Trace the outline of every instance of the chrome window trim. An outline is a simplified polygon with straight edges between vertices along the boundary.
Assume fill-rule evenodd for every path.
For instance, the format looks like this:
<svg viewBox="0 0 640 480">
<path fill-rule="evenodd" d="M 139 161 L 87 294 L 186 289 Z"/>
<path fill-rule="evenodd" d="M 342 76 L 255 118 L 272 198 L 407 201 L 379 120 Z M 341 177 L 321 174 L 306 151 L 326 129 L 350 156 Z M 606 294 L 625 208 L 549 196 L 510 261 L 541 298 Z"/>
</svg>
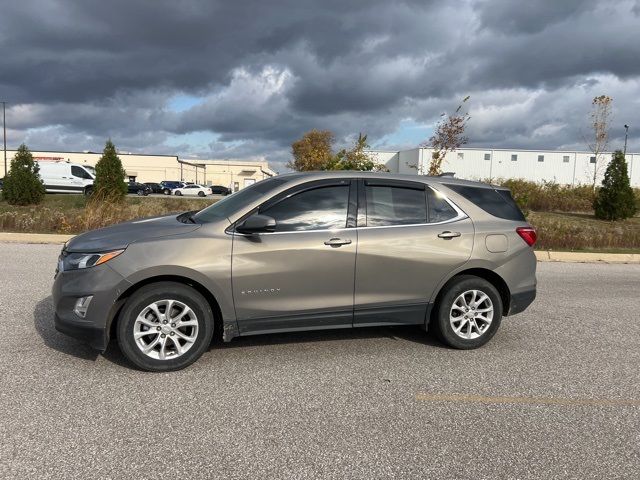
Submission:
<svg viewBox="0 0 640 480">
<path fill-rule="evenodd" d="M 233 231 L 225 231 L 225 233 L 233 235 L 246 236 L 280 235 L 285 234 L 315 233 L 322 232 L 336 232 L 388 228 L 409 227 L 432 226 L 443 225 L 456 222 L 470 217 L 463 211 L 443 193 L 438 190 L 428 183 L 426 186 L 438 194 L 456 211 L 457 215 L 450 219 L 439 222 L 422 223 L 412 224 L 385 225 L 377 226 L 349 227 L 334 229 L 295 230 L 280 232 L 269 232 L 250 234 L 244 234 Z"/>
</svg>

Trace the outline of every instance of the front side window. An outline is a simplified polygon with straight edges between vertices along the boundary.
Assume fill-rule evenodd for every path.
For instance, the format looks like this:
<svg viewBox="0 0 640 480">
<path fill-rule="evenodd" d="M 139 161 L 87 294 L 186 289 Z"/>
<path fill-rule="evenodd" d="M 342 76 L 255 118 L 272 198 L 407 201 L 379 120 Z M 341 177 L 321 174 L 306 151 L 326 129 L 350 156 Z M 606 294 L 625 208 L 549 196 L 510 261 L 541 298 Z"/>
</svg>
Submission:
<svg viewBox="0 0 640 480">
<path fill-rule="evenodd" d="M 427 212 L 425 194 L 424 188 L 419 189 L 390 186 L 385 186 L 367 185 L 365 188 L 367 220 L 367 226 L 382 226 L 416 224 L 422 224 L 427 222 Z"/>
<path fill-rule="evenodd" d="M 82 168 L 78 166 L 73 166 L 72 164 L 71 168 L 71 172 L 74 177 L 85 179 L 91 179 L 91 177 L 88 172 L 87 172 Z"/>
<path fill-rule="evenodd" d="M 300 192 L 269 207 L 259 213 L 273 217 L 276 221 L 276 232 L 341 229 L 346 227 L 349 195 L 349 185 L 338 185 L 317 188 Z"/>
<path fill-rule="evenodd" d="M 451 220 L 457 216 L 457 212 L 445 199 L 440 193 L 427 188 L 429 223 L 437 223 Z"/>
</svg>

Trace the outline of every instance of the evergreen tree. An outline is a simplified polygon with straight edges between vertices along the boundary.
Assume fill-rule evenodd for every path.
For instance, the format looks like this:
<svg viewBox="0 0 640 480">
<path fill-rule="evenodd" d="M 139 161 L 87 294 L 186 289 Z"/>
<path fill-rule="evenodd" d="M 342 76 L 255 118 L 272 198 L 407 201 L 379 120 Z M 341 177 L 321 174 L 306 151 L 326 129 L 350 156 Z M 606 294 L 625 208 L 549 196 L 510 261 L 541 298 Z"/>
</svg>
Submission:
<svg viewBox="0 0 640 480">
<path fill-rule="evenodd" d="M 634 195 L 633 190 L 631 187 L 625 157 L 621 150 L 617 150 L 613 155 L 612 159 L 606 170 L 602 185 L 597 194 L 594 204 L 595 214 L 597 218 L 608 220 L 615 220 L 629 218 L 635 214 L 636 210 Z"/>
<path fill-rule="evenodd" d="M 39 175 L 39 167 L 26 145 L 22 143 L 11 162 L 11 169 L 5 178 L 2 193 L 5 200 L 12 205 L 25 205 L 38 204 L 43 200 L 45 193 L 45 188 Z"/>
<path fill-rule="evenodd" d="M 116 202 L 124 200 L 127 193 L 127 187 L 125 181 L 126 173 L 118 156 L 114 145 L 109 138 L 106 144 L 102 156 L 95 166 L 96 178 L 94 184 L 93 196 L 98 199 L 112 201 Z"/>
</svg>

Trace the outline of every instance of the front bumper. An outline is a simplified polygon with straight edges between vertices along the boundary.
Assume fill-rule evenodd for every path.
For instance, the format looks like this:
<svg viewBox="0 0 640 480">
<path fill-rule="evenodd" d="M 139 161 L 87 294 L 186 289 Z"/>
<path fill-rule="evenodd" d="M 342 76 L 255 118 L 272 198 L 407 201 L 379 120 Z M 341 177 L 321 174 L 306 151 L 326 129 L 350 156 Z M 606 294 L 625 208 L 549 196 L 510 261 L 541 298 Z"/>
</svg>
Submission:
<svg viewBox="0 0 640 480">
<path fill-rule="evenodd" d="M 54 320 L 55 329 L 60 332 L 88 343 L 94 348 L 102 351 L 106 350 L 109 340 L 111 323 L 123 301 L 118 299 L 131 284 L 106 264 L 85 269 L 65 272 L 60 272 L 56 275 L 52 290 L 52 295 L 55 313 Z M 93 294 L 93 298 L 87 310 L 85 318 L 81 318 L 73 312 L 77 298 Z"/>
</svg>

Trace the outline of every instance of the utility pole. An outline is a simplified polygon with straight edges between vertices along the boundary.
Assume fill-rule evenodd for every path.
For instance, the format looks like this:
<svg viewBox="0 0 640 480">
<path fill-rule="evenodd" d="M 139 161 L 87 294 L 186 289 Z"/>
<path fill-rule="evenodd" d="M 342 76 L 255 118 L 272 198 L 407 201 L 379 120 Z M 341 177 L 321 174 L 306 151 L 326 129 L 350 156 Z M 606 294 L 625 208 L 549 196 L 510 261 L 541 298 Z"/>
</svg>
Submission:
<svg viewBox="0 0 640 480">
<path fill-rule="evenodd" d="M 7 167 L 7 157 L 6 136 L 6 102 L 2 101 L 3 107 L 3 140 L 4 162 L 4 176 L 6 177 L 8 172 Z"/>
<path fill-rule="evenodd" d="M 624 125 L 625 130 L 625 134 L 624 149 L 624 156 L 626 157 L 627 142 L 629 125 L 627 124 Z"/>
</svg>

